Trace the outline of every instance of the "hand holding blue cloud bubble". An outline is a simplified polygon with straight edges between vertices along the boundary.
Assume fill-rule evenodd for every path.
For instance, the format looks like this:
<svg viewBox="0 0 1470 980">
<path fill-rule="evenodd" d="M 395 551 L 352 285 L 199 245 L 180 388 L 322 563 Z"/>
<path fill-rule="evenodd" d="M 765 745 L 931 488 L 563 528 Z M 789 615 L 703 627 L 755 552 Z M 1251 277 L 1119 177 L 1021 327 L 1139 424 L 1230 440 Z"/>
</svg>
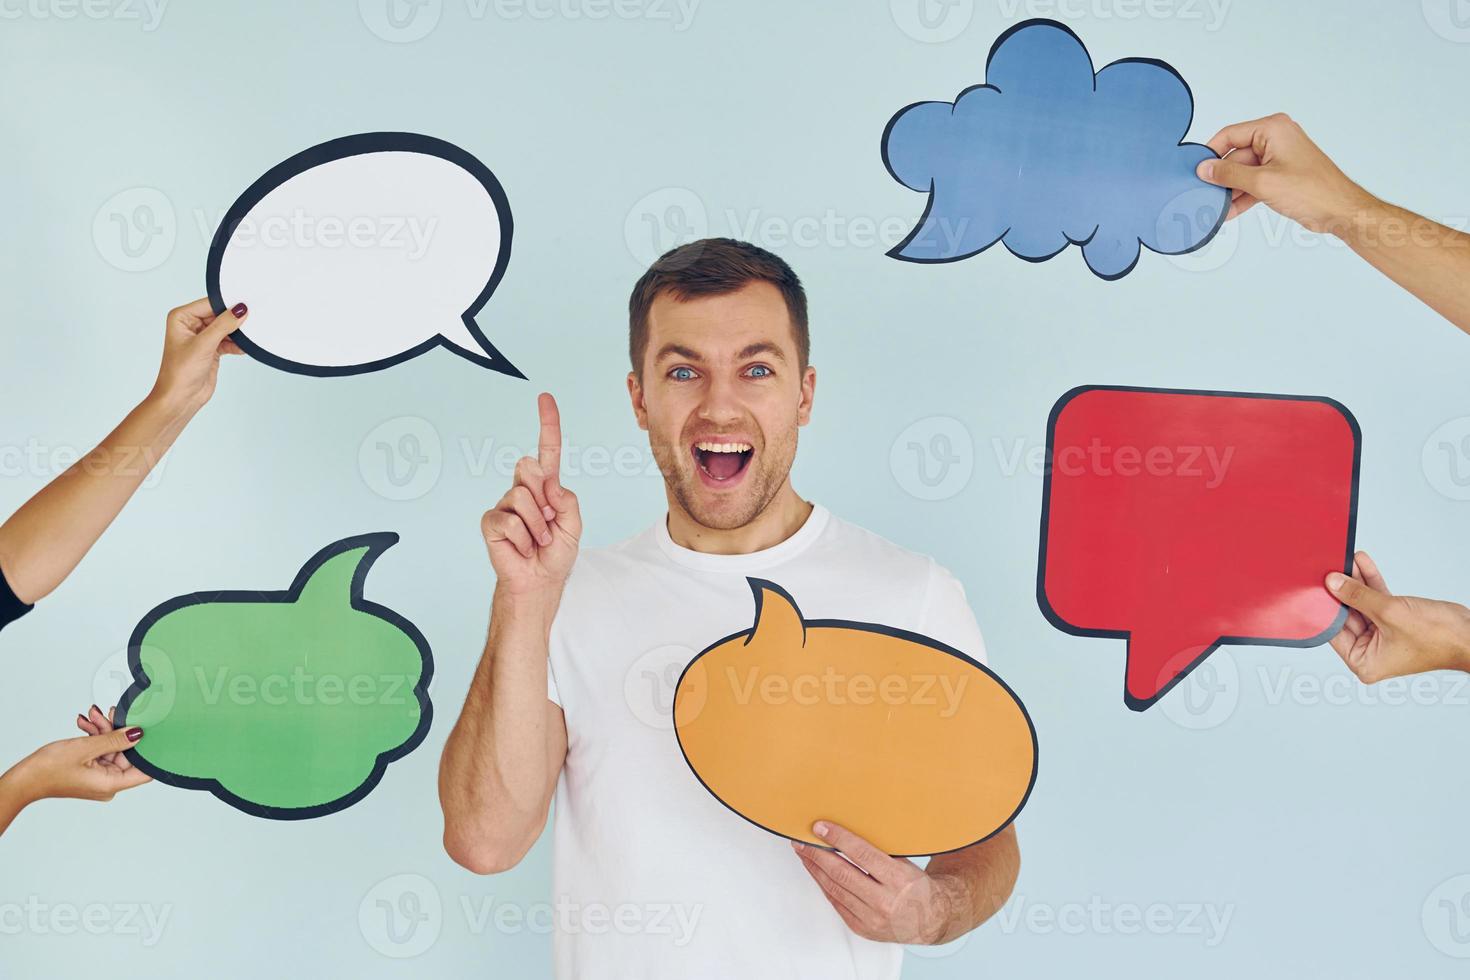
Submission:
<svg viewBox="0 0 1470 980">
<path fill-rule="evenodd" d="M 1048 260 L 1071 244 L 1079 245 L 1088 267 L 1102 279 L 1118 279 L 1134 269 L 1143 246 L 1164 254 L 1183 254 L 1205 245 L 1224 221 L 1230 194 L 1198 179 L 1194 168 L 1214 152 L 1204 145 L 1182 142 L 1192 120 L 1193 102 L 1189 87 L 1174 69 L 1160 61 L 1133 58 L 1116 61 L 1095 73 L 1089 53 L 1074 33 L 1056 22 L 1037 20 L 1017 25 L 999 38 L 989 53 L 984 83 L 965 90 L 952 103 L 933 101 L 911 104 L 891 118 L 883 137 L 883 157 L 892 176 L 908 187 L 931 195 L 920 225 L 889 255 L 912 262 L 948 262 L 973 256 L 999 241 L 1016 256 L 1034 262 Z"/>
<path fill-rule="evenodd" d="M 366 133 L 335 139 L 294 155 L 265 173 L 230 207 L 211 244 L 206 274 L 209 297 L 217 313 L 240 300 L 250 304 L 250 327 L 231 336 L 246 353 L 283 370 L 312 375 L 345 375 L 383 369 L 440 345 L 481 366 L 517 377 L 524 377 L 488 340 L 475 318 L 502 278 L 510 255 L 512 221 L 506 196 L 492 172 L 472 154 L 443 140 L 412 133 Z"/>
</svg>

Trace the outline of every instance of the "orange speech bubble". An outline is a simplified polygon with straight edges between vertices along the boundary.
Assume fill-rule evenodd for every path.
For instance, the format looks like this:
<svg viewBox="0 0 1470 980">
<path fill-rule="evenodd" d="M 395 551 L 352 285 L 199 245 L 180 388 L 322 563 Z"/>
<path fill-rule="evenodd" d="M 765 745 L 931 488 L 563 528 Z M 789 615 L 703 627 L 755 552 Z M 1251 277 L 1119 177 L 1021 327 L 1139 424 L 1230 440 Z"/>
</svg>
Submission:
<svg viewBox="0 0 1470 980">
<path fill-rule="evenodd" d="M 956 850 L 995 835 L 1017 817 L 1036 778 L 1037 745 L 1034 727 L 1021 701 L 993 672 L 960 652 L 928 637 L 886 626 L 841 620 L 805 620 L 790 595 L 773 582 L 750 578 L 757 613 L 751 628 L 716 642 L 689 662 L 676 686 L 673 711 L 678 744 L 694 774 L 718 800 L 750 822 L 784 837 L 825 847 L 811 832 L 818 818 L 836 821 L 894 856 L 921 856 Z"/>
</svg>

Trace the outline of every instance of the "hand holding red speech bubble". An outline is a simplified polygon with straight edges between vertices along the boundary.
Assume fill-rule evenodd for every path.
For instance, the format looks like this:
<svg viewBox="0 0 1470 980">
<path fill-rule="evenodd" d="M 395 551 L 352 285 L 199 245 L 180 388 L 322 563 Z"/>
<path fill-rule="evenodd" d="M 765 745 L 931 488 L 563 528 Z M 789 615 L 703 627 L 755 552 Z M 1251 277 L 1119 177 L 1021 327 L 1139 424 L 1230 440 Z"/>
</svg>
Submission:
<svg viewBox="0 0 1470 980">
<path fill-rule="evenodd" d="M 1322 584 L 1327 571 L 1352 569 L 1361 431 L 1348 409 L 1326 397 L 1083 385 L 1059 398 L 1049 418 L 1037 590 L 1041 611 L 1055 627 L 1076 635 L 1120 637 L 1128 641 L 1124 700 L 1134 711 L 1149 708 L 1222 643 L 1313 647 L 1337 632 L 1347 612 Z"/>
</svg>

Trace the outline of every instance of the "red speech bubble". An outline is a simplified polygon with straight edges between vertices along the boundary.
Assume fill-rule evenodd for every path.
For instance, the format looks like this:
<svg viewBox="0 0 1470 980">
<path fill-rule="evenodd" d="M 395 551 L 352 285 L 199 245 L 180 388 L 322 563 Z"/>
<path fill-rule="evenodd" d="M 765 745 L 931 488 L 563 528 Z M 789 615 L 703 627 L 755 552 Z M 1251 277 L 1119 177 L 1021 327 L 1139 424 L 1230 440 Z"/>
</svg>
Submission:
<svg viewBox="0 0 1470 980">
<path fill-rule="evenodd" d="M 1124 698 L 1132 710 L 1148 709 L 1222 643 L 1306 647 L 1322 643 L 1340 629 L 1348 612 L 1322 585 L 1328 571 L 1352 569 L 1361 429 L 1344 405 L 1325 397 L 1082 385 L 1059 398 L 1049 417 L 1037 593 L 1042 612 L 1056 628 L 1077 635 L 1119 637 L 1128 640 Z"/>
</svg>

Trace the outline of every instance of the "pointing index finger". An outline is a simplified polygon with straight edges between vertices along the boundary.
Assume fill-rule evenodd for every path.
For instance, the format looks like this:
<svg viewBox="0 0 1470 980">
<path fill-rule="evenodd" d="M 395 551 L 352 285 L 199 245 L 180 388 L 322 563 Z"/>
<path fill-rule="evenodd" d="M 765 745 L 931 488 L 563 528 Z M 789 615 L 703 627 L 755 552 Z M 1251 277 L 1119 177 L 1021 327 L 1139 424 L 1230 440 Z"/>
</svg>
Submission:
<svg viewBox="0 0 1470 980">
<path fill-rule="evenodd" d="M 538 409 L 540 420 L 540 432 L 538 452 L 538 460 L 547 479 L 554 484 L 559 484 L 559 465 L 562 439 L 559 412 L 555 399 L 550 393 L 544 392 L 538 396 Z"/>
</svg>

